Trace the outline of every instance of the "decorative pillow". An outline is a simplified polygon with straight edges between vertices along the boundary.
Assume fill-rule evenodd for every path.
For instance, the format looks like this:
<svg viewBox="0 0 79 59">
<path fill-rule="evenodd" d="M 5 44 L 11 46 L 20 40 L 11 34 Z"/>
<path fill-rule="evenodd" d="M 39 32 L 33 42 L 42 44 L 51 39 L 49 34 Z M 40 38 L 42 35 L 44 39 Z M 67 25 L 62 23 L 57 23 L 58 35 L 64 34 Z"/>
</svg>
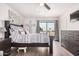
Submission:
<svg viewBox="0 0 79 59">
<path fill-rule="evenodd" d="M 29 30 L 25 30 L 26 34 L 29 34 Z"/>
<path fill-rule="evenodd" d="M 24 31 L 23 27 L 18 27 L 13 25 L 9 26 L 11 27 L 11 31 L 18 31 L 18 33 L 23 35 L 27 34 L 25 30 Z"/>
<path fill-rule="evenodd" d="M 18 30 L 18 27 L 13 25 L 10 25 L 11 29 L 16 30 Z"/>
<path fill-rule="evenodd" d="M 26 34 L 27 34 L 22 27 L 18 27 L 19 34 L 25 35 Z"/>
</svg>

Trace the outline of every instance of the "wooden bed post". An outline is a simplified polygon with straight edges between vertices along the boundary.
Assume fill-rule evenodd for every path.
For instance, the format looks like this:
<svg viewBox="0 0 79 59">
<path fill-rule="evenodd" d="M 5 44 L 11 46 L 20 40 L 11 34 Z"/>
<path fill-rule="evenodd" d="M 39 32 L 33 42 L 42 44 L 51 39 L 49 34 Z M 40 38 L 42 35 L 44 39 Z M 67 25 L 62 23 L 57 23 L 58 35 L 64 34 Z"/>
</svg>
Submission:
<svg viewBox="0 0 79 59">
<path fill-rule="evenodd" d="M 53 56 L 53 38 L 55 37 L 50 37 L 50 43 L 49 52 L 50 56 Z"/>
</svg>

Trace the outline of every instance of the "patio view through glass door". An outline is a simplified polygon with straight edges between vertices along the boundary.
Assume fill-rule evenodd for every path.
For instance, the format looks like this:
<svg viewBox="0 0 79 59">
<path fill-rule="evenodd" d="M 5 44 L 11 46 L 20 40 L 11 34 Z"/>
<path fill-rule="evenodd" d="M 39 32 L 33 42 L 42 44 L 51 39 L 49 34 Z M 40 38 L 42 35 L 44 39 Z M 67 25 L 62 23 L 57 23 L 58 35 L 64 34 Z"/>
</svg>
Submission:
<svg viewBox="0 0 79 59">
<path fill-rule="evenodd" d="M 40 27 L 40 32 L 44 32 L 48 34 L 50 36 L 55 36 L 55 23 L 51 22 L 41 22 L 39 23 Z"/>
</svg>

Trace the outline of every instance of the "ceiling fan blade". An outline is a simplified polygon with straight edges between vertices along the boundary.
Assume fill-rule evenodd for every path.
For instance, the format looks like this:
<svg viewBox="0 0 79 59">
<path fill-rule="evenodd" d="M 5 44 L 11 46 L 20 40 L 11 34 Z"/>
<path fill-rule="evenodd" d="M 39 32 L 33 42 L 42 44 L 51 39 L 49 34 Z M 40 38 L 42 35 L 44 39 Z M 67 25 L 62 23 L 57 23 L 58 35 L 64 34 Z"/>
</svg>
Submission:
<svg viewBox="0 0 79 59">
<path fill-rule="evenodd" d="M 49 10 L 52 9 L 45 3 L 44 2 L 44 6 Z"/>
</svg>

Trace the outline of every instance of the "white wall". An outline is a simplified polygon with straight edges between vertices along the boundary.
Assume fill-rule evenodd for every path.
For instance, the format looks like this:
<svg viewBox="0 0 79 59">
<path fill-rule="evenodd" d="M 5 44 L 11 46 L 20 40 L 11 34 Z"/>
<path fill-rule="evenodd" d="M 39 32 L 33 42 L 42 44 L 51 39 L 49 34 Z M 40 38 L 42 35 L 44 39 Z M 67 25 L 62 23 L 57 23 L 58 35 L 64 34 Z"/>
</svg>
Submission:
<svg viewBox="0 0 79 59">
<path fill-rule="evenodd" d="M 79 10 L 79 4 L 74 6 L 73 6 L 69 9 L 65 11 L 67 12 L 63 13 L 63 14 L 60 18 L 59 22 L 61 30 L 79 30 L 79 21 L 74 22 L 70 22 L 70 14 L 78 10 Z"/>
<path fill-rule="evenodd" d="M 42 17 L 27 17 L 26 19 L 25 17 L 24 26 L 26 30 L 31 30 L 31 33 L 35 33 L 36 31 L 37 24 L 37 20 L 58 20 L 58 18 L 54 18 L 52 17 L 48 18 Z M 30 29 L 28 29 L 27 25 L 32 25 Z"/>
<path fill-rule="evenodd" d="M 11 16 L 14 17 L 9 19 L 14 21 L 11 23 L 19 24 L 23 24 L 24 22 L 24 18 L 26 18 L 15 10 L 10 7 L 9 10 L 9 15 L 7 16 Z M 13 16 L 12 14 L 13 12 Z M 11 13 L 10 14 L 10 12 L 11 12 Z"/>
<path fill-rule="evenodd" d="M 16 24 L 17 23 L 23 24 L 24 20 L 23 22 L 24 19 L 25 18 L 16 11 L 7 5 L 3 3 L 0 3 L 0 27 L 4 27 L 4 21 L 6 20 L 10 20 L 9 17 L 8 10 L 10 10 L 15 13 L 20 17 L 18 20 L 15 20 Z M 0 31 L 0 38 L 4 38 L 4 33 L 1 33 Z"/>
<path fill-rule="evenodd" d="M 17 20 L 14 21 L 18 23 L 23 23 L 24 21 L 23 22 L 24 18 L 20 13 L 19 13 L 15 10 L 6 4 L 2 3 L 0 3 L 0 20 L 11 20 L 9 19 L 9 15 L 8 11 L 10 10 L 17 15 L 19 19 Z"/>
<path fill-rule="evenodd" d="M 7 12 L 9 8 L 7 8 L 9 7 L 4 4 L 0 4 L 0 27 L 4 27 L 4 22 L 3 24 L 4 20 L 7 20 L 8 18 L 8 12 Z M 0 38 L 3 38 L 4 37 L 4 33 L 1 33 L 0 31 Z"/>
<path fill-rule="evenodd" d="M 2 20 L 0 20 L 0 28 L 4 27 L 4 21 Z M 3 39 L 4 35 L 4 32 L 3 34 L 0 30 L 0 39 L 2 37 Z"/>
<path fill-rule="evenodd" d="M 9 7 L 4 4 L 1 4 L 0 2 L 0 20 L 7 20 L 8 18 L 8 12 L 7 12 L 9 8 Z"/>
<path fill-rule="evenodd" d="M 77 4 L 71 7 L 72 8 L 67 9 L 65 13 L 64 12 L 60 18 L 59 23 L 59 36 L 61 42 L 61 30 L 79 30 L 79 21 L 71 22 L 70 19 L 70 14 L 78 10 L 79 10 L 79 4 Z"/>
</svg>

